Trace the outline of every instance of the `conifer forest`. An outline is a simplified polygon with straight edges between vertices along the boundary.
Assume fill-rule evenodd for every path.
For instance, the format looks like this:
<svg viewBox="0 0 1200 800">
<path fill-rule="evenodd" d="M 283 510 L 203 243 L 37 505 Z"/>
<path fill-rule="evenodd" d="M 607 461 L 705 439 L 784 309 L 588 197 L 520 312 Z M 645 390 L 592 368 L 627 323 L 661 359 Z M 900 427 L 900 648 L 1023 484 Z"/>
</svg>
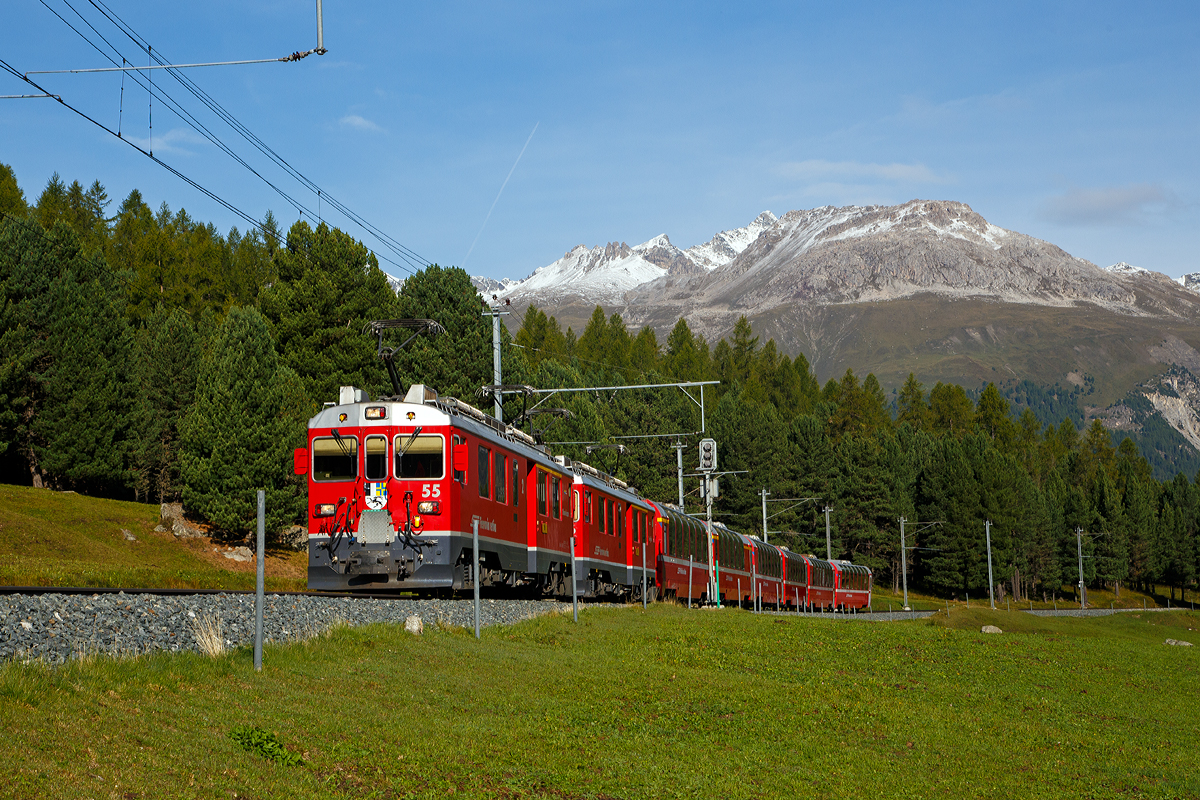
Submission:
<svg viewBox="0 0 1200 800">
<path fill-rule="evenodd" d="M 432 266 L 407 278 L 397 294 L 369 249 L 340 229 L 301 220 L 286 230 L 269 214 L 262 231 L 222 231 L 164 203 L 154 210 L 136 190 L 114 207 L 103 186 L 51 179 L 36 198 L 26 196 L 9 166 L 0 168 L 0 481 L 148 502 L 182 501 L 188 513 L 234 540 L 255 528 L 255 489 L 266 489 L 269 531 L 304 521 L 304 483 L 292 473 L 292 449 L 304 445 L 307 419 L 343 385 L 355 385 L 375 396 L 392 394 L 391 382 L 364 327 L 372 319 L 434 318 L 448 335 L 418 339 L 395 359 L 403 384 L 423 383 L 488 410 L 477 390 L 492 381 L 492 332 L 481 299 L 464 270 Z M 771 506 L 770 541 L 824 555 L 825 505 L 830 511 L 833 555 L 873 567 L 878 585 L 898 584 L 901 560 L 899 518 L 905 517 L 909 583 L 944 598 L 988 594 L 984 521 L 989 521 L 997 593 L 1018 599 L 1072 596 L 1077 576 L 1076 530 L 1081 530 L 1086 583 L 1118 592 L 1127 585 L 1171 594 L 1196 587 L 1200 553 L 1200 477 L 1180 473 L 1160 482 L 1131 438 L 1116 441 L 1100 422 L 1071 419 L 1044 426 L 1028 407 L 1018 416 L 994 385 L 971 394 L 956 384 L 923 385 L 913 376 L 893 393 L 852 370 L 821 385 L 802 352 L 791 358 L 741 320 L 728 338 L 709 344 L 680 319 L 663 342 L 650 327 L 632 332 L 620 317 L 597 307 L 583 331 L 568 330 L 534 306 L 502 332 L 504 383 L 559 388 L 717 380 L 705 390 L 705 432 L 719 443 L 722 480 L 714 517 L 736 531 L 762 535 L 761 491 L 805 501 Z M 677 500 L 675 434 L 684 434 L 684 472 L 694 472 L 701 409 L 677 387 L 631 391 L 559 394 L 549 403 L 571 413 L 533 417 L 533 431 L 550 449 L 619 476 L 653 499 Z M 684 478 L 689 512 L 702 510 L 697 478 Z M 521 415 L 524 399 L 511 396 L 504 409 L 508 421 Z M 620 444 L 625 452 L 610 448 L 586 454 L 587 443 Z"/>
</svg>

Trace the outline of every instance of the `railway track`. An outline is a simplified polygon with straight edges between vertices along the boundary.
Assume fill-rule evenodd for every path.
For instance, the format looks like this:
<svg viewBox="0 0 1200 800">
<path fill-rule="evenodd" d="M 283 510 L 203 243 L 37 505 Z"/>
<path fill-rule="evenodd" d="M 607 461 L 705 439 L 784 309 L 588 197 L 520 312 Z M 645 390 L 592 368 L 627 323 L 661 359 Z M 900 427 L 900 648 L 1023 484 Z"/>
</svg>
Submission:
<svg viewBox="0 0 1200 800">
<path fill-rule="evenodd" d="M 0 586 L 0 595 L 39 595 L 58 594 L 72 596 L 106 595 L 110 594 L 172 596 L 235 595 L 255 595 L 255 590 L 204 589 L 156 588 L 94 587 L 51 586 Z M 340 597 L 364 599 L 413 599 L 411 594 L 356 592 L 300 591 L 266 590 L 267 595 L 303 597 Z"/>
</svg>

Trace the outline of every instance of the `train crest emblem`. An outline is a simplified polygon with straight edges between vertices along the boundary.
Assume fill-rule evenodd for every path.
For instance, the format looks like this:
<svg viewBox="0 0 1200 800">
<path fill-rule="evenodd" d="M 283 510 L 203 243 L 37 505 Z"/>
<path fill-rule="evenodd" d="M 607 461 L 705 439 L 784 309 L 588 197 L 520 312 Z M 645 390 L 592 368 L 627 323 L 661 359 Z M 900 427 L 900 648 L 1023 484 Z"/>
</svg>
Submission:
<svg viewBox="0 0 1200 800">
<path fill-rule="evenodd" d="M 382 510 L 386 508 L 388 494 L 386 482 L 367 482 L 365 489 L 365 504 L 369 510 Z"/>
</svg>

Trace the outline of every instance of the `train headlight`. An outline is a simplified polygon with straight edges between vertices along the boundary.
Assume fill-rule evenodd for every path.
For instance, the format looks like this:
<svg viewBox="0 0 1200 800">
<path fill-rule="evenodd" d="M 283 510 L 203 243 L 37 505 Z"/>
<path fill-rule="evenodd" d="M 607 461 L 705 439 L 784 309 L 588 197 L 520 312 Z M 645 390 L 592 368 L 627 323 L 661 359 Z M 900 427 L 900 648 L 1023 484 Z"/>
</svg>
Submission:
<svg viewBox="0 0 1200 800">
<path fill-rule="evenodd" d="M 386 419 L 386 407 L 367 407 L 365 410 L 365 418 L 375 420 L 382 419 Z"/>
<path fill-rule="evenodd" d="M 418 506 L 418 511 L 422 514 L 440 515 L 440 501 L 421 501 Z"/>
<path fill-rule="evenodd" d="M 323 504 L 316 504 L 314 507 L 314 517 L 327 517 L 335 515 L 337 509 L 337 505 L 332 503 L 325 503 Z"/>
<path fill-rule="evenodd" d="M 414 533 L 419 533 L 423 530 L 424 524 L 422 517 L 419 515 L 414 515 L 411 521 L 411 527 Z"/>
</svg>

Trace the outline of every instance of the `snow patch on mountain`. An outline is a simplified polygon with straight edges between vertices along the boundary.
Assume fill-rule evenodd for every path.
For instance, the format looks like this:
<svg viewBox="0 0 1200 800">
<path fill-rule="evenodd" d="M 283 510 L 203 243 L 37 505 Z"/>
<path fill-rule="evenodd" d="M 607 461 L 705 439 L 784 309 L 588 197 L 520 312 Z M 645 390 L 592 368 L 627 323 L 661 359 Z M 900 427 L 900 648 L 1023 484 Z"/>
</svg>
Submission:
<svg viewBox="0 0 1200 800">
<path fill-rule="evenodd" d="M 471 280 L 472 284 L 480 294 L 486 297 L 494 294 L 498 295 L 506 291 L 519 282 L 515 280 L 506 278 L 498 280 L 485 276 L 471 276 Z"/>
<path fill-rule="evenodd" d="M 1200 272 L 1181 275 L 1176 281 L 1186 289 L 1195 292 L 1200 293 Z"/>
<path fill-rule="evenodd" d="M 695 264 L 705 270 L 711 270 L 729 263 L 754 242 L 763 231 L 768 229 L 777 222 L 777 217 L 769 210 L 763 212 L 748 225 L 743 227 L 721 232 L 715 235 L 709 242 L 689 248 L 683 253 Z"/>
<path fill-rule="evenodd" d="M 1126 262 L 1119 262 L 1101 269 L 1114 274 L 1132 275 L 1142 273 L 1147 273 L 1150 271 L 1140 267 L 1131 265 Z"/>
</svg>

